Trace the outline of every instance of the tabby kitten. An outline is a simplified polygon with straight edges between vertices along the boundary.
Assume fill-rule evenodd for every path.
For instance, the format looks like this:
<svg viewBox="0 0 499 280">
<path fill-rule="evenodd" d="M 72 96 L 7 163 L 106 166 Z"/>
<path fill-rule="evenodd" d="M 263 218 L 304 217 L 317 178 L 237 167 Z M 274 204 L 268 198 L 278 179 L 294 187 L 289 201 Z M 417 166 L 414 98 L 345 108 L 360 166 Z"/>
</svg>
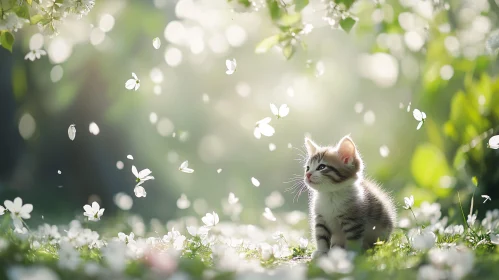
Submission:
<svg viewBox="0 0 499 280">
<path fill-rule="evenodd" d="M 374 183 L 364 178 L 363 172 L 364 164 L 354 143 L 350 137 L 346 136 L 335 146 L 321 147 L 308 138 L 304 139 L 308 155 L 304 180 L 311 193 L 310 210 L 312 234 L 315 238 L 317 249 L 311 257 L 316 258 L 326 254 L 332 246 L 338 246 L 352 250 L 367 249 L 373 246 L 377 240 L 387 240 L 395 226 L 396 216 L 396 210 L 390 196 Z"/>
</svg>

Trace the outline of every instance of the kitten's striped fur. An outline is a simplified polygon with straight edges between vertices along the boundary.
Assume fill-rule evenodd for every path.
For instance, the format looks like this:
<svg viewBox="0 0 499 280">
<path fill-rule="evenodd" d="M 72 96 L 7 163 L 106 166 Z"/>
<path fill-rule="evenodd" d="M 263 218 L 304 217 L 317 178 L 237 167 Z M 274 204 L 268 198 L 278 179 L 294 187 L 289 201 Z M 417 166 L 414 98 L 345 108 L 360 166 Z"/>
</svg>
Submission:
<svg viewBox="0 0 499 280">
<path fill-rule="evenodd" d="M 326 254 L 332 246 L 350 247 L 348 249 L 354 247 L 366 249 L 372 247 L 377 240 L 387 240 L 395 226 L 396 218 L 396 210 L 390 196 L 374 183 L 364 178 L 363 171 L 364 166 L 361 158 L 354 143 L 350 137 L 346 136 L 335 146 L 320 147 L 311 140 L 306 138 L 305 145 L 307 149 L 308 157 L 305 168 L 304 180 L 311 193 L 310 202 L 310 213 L 312 234 L 316 241 L 317 249 L 313 254 L 313 258 Z"/>
</svg>

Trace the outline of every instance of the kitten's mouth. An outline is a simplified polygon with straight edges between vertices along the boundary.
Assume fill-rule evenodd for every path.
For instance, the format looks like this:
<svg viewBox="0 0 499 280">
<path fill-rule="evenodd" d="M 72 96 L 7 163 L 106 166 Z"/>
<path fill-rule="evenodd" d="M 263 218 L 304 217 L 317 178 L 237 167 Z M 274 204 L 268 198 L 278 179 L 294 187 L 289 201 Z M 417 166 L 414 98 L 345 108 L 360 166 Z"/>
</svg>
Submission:
<svg viewBox="0 0 499 280">
<path fill-rule="evenodd" d="M 309 178 L 305 178 L 306 183 L 313 184 L 315 184 L 315 182 L 314 182 Z"/>
</svg>

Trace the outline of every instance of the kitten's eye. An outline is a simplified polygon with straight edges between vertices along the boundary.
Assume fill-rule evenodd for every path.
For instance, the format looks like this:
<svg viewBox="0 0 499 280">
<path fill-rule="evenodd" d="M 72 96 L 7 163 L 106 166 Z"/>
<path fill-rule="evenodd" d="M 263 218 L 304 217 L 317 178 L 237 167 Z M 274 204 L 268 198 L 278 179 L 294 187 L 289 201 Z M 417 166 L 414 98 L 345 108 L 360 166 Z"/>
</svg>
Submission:
<svg viewBox="0 0 499 280">
<path fill-rule="evenodd" d="M 310 168 L 309 166 L 306 166 L 306 172 L 308 172 Z"/>
<path fill-rule="evenodd" d="M 320 164 L 317 168 L 318 171 L 322 170 L 326 168 L 326 165 L 322 164 Z"/>
</svg>

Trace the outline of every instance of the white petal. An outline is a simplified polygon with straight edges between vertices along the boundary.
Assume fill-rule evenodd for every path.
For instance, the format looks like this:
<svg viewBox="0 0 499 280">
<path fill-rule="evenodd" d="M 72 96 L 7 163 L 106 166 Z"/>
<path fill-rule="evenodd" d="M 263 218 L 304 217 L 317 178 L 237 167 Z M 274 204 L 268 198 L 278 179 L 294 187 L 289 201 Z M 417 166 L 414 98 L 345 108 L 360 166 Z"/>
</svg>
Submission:
<svg viewBox="0 0 499 280">
<path fill-rule="evenodd" d="M 197 228 L 193 226 L 190 226 L 186 227 L 186 228 L 189 234 L 191 234 L 193 236 L 197 236 Z"/>
<path fill-rule="evenodd" d="M 272 103 L 270 104 L 271 112 L 276 116 L 280 115 L 279 114 L 279 111 L 276 105 Z"/>
<path fill-rule="evenodd" d="M 135 91 L 139 89 L 140 85 L 141 84 L 136 82 L 134 88 Z"/>
<path fill-rule="evenodd" d="M 496 136 L 491 137 L 488 142 L 490 148 L 495 149 L 499 149 L 499 135 L 494 135 Z"/>
<path fill-rule="evenodd" d="M 152 42 L 153 46 L 155 49 L 159 49 L 161 45 L 161 40 L 157 37 L 155 38 L 154 38 Z"/>
<path fill-rule="evenodd" d="M 132 160 L 135 158 L 131 155 L 127 155 L 127 158 L 131 160 Z"/>
<path fill-rule="evenodd" d="M 182 172 L 187 173 L 192 173 L 195 171 L 192 169 L 188 168 L 185 168 L 181 169 Z"/>
<path fill-rule="evenodd" d="M 255 127 L 254 132 L 254 134 L 255 138 L 259 139 L 261 138 L 261 134 L 260 129 L 259 127 Z"/>
<path fill-rule="evenodd" d="M 21 210 L 22 206 L 22 199 L 20 197 L 16 197 L 14 200 L 14 206 L 15 212 L 19 212 Z"/>
<path fill-rule="evenodd" d="M 83 208 L 84 209 L 86 213 L 91 213 L 92 211 L 92 207 L 91 206 L 87 204 L 88 205 L 84 205 Z"/>
<path fill-rule="evenodd" d="M 4 204 L 7 209 L 8 210 L 12 212 L 15 212 L 14 205 L 14 203 L 13 202 L 9 200 L 5 200 L 4 203 Z"/>
<path fill-rule="evenodd" d="M 98 212 L 100 208 L 99 204 L 98 203 L 94 201 L 92 204 L 92 210 L 96 212 Z"/>
<path fill-rule="evenodd" d="M 263 119 L 256 122 L 257 125 L 267 124 L 271 122 L 269 121 L 273 120 L 269 117 L 267 117 Z"/>
<path fill-rule="evenodd" d="M 290 110 L 288 106 L 286 105 L 288 104 L 282 104 L 279 109 L 279 115 L 280 117 L 284 117 L 288 115 Z"/>
<path fill-rule="evenodd" d="M 420 121 L 417 127 L 417 131 L 418 130 L 422 127 L 423 123 L 424 122 Z"/>
<path fill-rule="evenodd" d="M 231 75 L 236 71 L 232 70 L 227 70 L 226 73 L 227 75 Z"/>
<path fill-rule="evenodd" d="M 260 131 L 263 135 L 268 137 L 272 136 L 275 132 L 275 129 L 271 126 L 267 124 L 260 126 Z"/>
<path fill-rule="evenodd" d="M 421 121 L 422 119 L 422 112 L 420 110 L 416 109 L 414 109 L 413 112 L 413 116 L 417 121 Z"/>
<path fill-rule="evenodd" d="M 73 141 L 75 138 L 76 133 L 76 129 L 74 124 L 71 124 L 68 129 L 68 135 L 69 139 Z"/>
<path fill-rule="evenodd" d="M 133 165 L 132 164 L 132 169 L 131 169 L 133 174 L 136 178 L 140 178 L 139 175 L 139 174 L 135 166 Z"/>
<path fill-rule="evenodd" d="M 146 192 L 144 188 L 141 186 L 139 185 L 134 188 L 134 192 L 137 198 L 138 197 L 146 197 Z"/>
<path fill-rule="evenodd" d="M 134 79 L 131 79 L 127 80 L 127 81 L 125 85 L 126 89 L 131 90 L 135 88 L 136 84 L 136 80 Z"/>
<path fill-rule="evenodd" d="M 422 118 L 423 120 L 426 119 L 426 115 L 423 111 L 422 113 Z"/>
<path fill-rule="evenodd" d="M 135 80 L 139 80 L 138 79 L 137 75 L 133 72 L 132 71 L 132 75 Z"/>
<path fill-rule="evenodd" d="M 256 178 L 252 177 L 251 180 L 252 184 L 256 187 L 259 187 L 260 185 L 259 179 L 258 181 Z"/>
<path fill-rule="evenodd" d="M 141 171 L 140 171 L 138 175 L 140 176 L 138 177 L 142 179 L 143 178 L 144 178 L 152 173 L 149 169 L 145 169 Z"/>
<path fill-rule="evenodd" d="M 188 161 L 186 161 L 188 160 L 184 161 L 181 165 L 179 169 L 182 170 L 180 169 L 184 169 L 188 167 Z"/>
</svg>

